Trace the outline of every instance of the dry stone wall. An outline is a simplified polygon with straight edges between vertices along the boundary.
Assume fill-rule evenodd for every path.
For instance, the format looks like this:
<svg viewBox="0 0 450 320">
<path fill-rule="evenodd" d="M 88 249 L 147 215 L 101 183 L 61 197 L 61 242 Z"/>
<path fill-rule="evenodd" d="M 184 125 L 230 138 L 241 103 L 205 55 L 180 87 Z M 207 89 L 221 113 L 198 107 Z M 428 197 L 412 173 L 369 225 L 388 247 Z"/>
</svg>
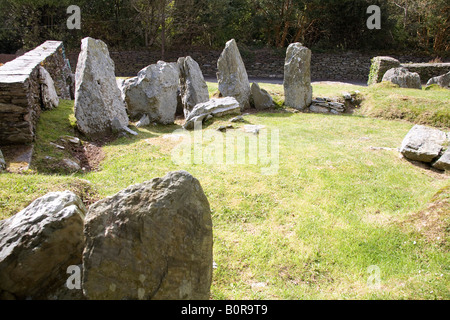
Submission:
<svg viewBox="0 0 450 320">
<path fill-rule="evenodd" d="M 423 84 L 429 80 L 434 77 L 440 76 L 450 72 L 450 63 L 406 63 L 401 65 L 406 68 L 411 72 L 418 73 Z"/>
<path fill-rule="evenodd" d="M 42 102 L 41 98 L 39 78 L 39 67 L 42 66 L 49 72 L 54 81 L 56 90 L 59 96 L 64 99 L 70 99 L 70 89 L 65 80 L 70 76 L 70 69 L 67 65 L 65 58 L 63 43 L 58 41 L 48 41 L 33 50 L 0 67 L 0 145 L 17 144 L 26 144 L 34 141 L 35 133 L 35 127 L 40 115 Z"/>
<path fill-rule="evenodd" d="M 371 54 L 364 54 L 355 52 L 337 53 L 318 53 L 313 51 L 311 59 L 311 73 L 312 81 L 330 80 L 333 81 L 352 81 L 356 82 L 367 83 L 371 64 L 371 59 L 379 54 L 375 53 Z M 249 78 L 265 78 L 282 80 L 283 76 L 286 51 L 284 50 L 277 51 L 269 49 L 251 50 L 244 50 L 240 47 L 240 52 L 246 68 Z M 117 76 L 128 77 L 134 76 L 142 69 L 161 60 L 161 55 L 159 51 L 129 51 L 115 52 L 111 51 L 110 54 L 115 63 Z M 191 56 L 199 65 L 205 78 L 216 78 L 217 68 L 217 62 L 222 51 L 216 50 L 175 50 L 166 53 L 164 61 L 169 62 L 176 62 L 179 57 Z M 396 56 L 392 56 L 404 63 L 408 62 L 421 63 L 430 61 L 432 57 Z M 74 52 L 69 54 L 71 65 L 75 66 L 79 52 Z"/>
</svg>

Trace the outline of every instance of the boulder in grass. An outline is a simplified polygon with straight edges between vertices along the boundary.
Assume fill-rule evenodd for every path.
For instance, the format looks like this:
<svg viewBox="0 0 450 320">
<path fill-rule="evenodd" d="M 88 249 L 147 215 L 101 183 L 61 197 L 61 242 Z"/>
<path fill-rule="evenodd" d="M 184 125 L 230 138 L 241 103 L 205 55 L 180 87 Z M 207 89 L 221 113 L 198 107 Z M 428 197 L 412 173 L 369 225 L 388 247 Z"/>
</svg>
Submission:
<svg viewBox="0 0 450 320">
<path fill-rule="evenodd" d="M 268 92 L 260 87 L 257 83 L 253 83 L 251 87 L 252 96 L 254 105 L 257 110 L 262 110 L 270 108 L 274 106 L 274 103 L 272 98 Z"/>
<path fill-rule="evenodd" d="M 427 87 L 433 85 L 431 84 L 436 84 L 443 88 L 445 88 L 449 89 L 450 87 L 450 72 L 440 76 L 431 78 L 427 83 Z"/>
<path fill-rule="evenodd" d="M 402 88 L 422 89 L 421 80 L 419 74 L 414 72 L 410 72 L 405 68 L 402 67 L 398 68 L 393 68 L 387 71 L 384 75 L 382 81 L 388 81 L 398 85 Z"/>
<path fill-rule="evenodd" d="M 86 210 L 80 198 L 70 191 L 50 193 L 34 201 L 26 208 L 10 218 L 0 221 L 0 299 L 53 299 L 56 291 L 62 294 L 68 276 L 66 272 L 69 265 L 77 265 L 81 263 L 84 244 L 83 229 L 83 221 Z"/>
<path fill-rule="evenodd" d="M 405 158 L 416 161 L 431 163 L 439 158 L 444 150 L 445 146 L 447 143 L 447 137 L 446 133 L 440 130 L 420 125 L 415 125 L 408 133 L 403 140 L 400 151 Z"/>
<path fill-rule="evenodd" d="M 156 178 L 146 182 L 126 188 L 115 195 L 102 200 L 91 206 L 86 217 L 85 226 L 86 245 L 83 255 L 83 290 L 87 298 L 95 300 L 120 300 L 124 299 L 141 300 L 173 300 L 188 299 L 197 300 L 209 299 L 212 277 L 213 255 L 213 238 L 210 206 L 198 180 L 185 171 L 170 172 L 164 178 Z"/>
<path fill-rule="evenodd" d="M 125 100 L 130 118 L 134 120 L 139 120 L 146 114 L 149 118 L 150 122 L 154 122 L 162 124 L 172 124 L 174 123 L 178 102 L 179 70 L 177 63 L 168 63 L 163 61 L 159 61 L 155 64 L 153 64 L 141 70 L 136 77 L 126 80 L 123 84 L 122 93 Z"/>
<path fill-rule="evenodd" d="M 450 170 L 450 148 L 444 152 L 444 153 L 434 164 L 433 162 L 433 167 L 439 170 Z"/>
</svg>

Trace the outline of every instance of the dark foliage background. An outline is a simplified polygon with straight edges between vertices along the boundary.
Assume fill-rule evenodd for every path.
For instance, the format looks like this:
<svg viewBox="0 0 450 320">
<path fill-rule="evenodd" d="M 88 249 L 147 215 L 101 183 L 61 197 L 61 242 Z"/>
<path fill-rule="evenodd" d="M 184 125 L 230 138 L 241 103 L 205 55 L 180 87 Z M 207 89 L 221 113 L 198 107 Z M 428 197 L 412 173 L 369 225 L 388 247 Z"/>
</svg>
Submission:
<svg viewBox="0 0 450 320">
<path fill-rule="evenodd" d="M 384 50 L 400 53 L 421 53 L 441 58 L 449 58 L 450 46 L 450 3 L 446 0 L 109 0 L 0 0 L 0 53 L 14 53 L 20 49 L 28 50 L 47 40 L 63 40 L 67 49 L 78 48 L 83 37 L 88 36 L 101 39 L 116 50 L 132 50 L 145 48 L 164 51 L 174 48 L 194 48 L 217 49 L 222 48 L 227 40 L 235 38 L 241 46 L 251 48 L 286 48 L 290 43 L 299 41 L 318 52 L 353 50 L 357 51 Z M 366 26 L 368 6 L 374 4 L 381 7 L 382 17 L 382 30 L 369 30 Z M 78 5 L 81 9 L 81 30 L 69 30 L 65 24 L 69 16 L 66 12 L 68 5 Z"/>
</svg>

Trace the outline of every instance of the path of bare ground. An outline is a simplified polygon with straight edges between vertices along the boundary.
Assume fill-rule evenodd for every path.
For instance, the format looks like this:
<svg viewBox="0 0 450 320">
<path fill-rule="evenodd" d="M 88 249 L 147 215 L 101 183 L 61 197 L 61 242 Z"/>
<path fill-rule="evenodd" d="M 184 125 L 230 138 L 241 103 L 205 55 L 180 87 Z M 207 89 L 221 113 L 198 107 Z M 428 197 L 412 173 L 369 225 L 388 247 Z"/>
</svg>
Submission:
<svg viewBox="0 0 450 320">
<path fill-rule="evenodd" d="M 85 141 L 81 144 L 74 144 L 69 142 L 65 142 L 64 146 L 79 163 L 84 172 L 99 171 L 101 162 L 105 159 L 105 153 L 102 148 L 104 146 L 108 143 L 115 140 L 118 137 L 114 136 L 108 136 L 101 139 L 96 140 L 92 141 Z"/>
</svg>

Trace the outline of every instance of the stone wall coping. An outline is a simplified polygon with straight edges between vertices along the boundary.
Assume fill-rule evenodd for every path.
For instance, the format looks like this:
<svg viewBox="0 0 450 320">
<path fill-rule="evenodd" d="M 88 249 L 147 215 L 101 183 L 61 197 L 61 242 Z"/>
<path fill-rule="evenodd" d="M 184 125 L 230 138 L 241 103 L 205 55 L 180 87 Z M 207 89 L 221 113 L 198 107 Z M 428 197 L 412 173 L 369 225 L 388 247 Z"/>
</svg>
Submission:
<svg viewBox="0 0 450 320">
<path fill-rule="evenodd" d="M 403 63 L 400 65 L 407 67 L 450 67 L 450 63 Z"/>
<path fill-rule="evenodd" d="M 22 55 L 11 61 L 6 63 L 2 66 L 0 66 L 0 83 L 22 83 L 26 81 L 29 77 L 31 73 L 40 63 L 44 61 L 54 53 L 57 49 L 63 45 L 63 42 L 59 41 L 55 41 L 49 40 L 32 50 Z"/>
</svg>

